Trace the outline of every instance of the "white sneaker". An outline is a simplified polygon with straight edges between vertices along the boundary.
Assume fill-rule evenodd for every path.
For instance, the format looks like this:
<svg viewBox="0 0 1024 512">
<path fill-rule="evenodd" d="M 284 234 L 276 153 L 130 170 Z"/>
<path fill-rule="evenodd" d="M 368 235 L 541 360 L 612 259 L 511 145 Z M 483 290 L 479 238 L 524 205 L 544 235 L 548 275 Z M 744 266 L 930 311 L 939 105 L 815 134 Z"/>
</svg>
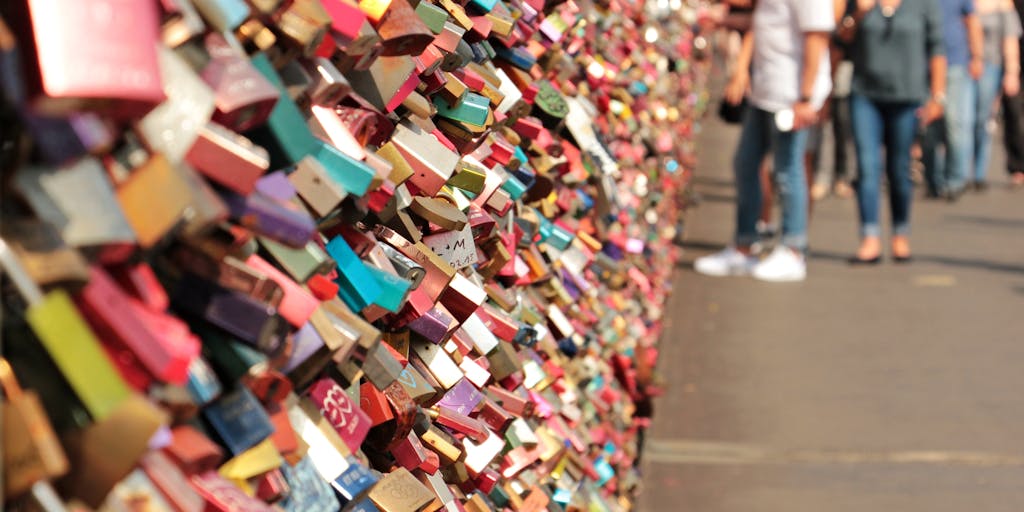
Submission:
<svg viewBox="0 0 1024 512">
<path fill-rule="evenodd" d="M 760 280 L 775 282 L 784 282 L 801 281 L 806 278 L 806 264 L 803 256 L 786 247 L 780 245 L 776 247 L 770 255 L 756 264 L 751 272 L 753 278 Z"/>
<path fill-rule="evenodd" d="M 752 256 L 745 255 L 731 246 L 719 252 L 698 258 L 694 263 L 694 268 L 698 273 L 711 276 L 727 276 L 731 275 L 742 276 L 749 275 L 754 267 L 758 260 Z"/>
</svg>

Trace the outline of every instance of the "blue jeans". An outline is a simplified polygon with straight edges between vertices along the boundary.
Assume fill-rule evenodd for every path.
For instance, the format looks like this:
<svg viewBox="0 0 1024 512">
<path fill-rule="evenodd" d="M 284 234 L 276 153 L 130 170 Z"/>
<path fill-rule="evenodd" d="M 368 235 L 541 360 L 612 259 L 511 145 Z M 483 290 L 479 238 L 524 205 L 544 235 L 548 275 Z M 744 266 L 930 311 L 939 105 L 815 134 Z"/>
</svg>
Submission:
<svg viewBox="0 0 1024 512">
<path fill-rule="evenodd" d="M 737 211 L 735 243 L 739 246 L 749 246 L 758 240 L 756 225 L 761 210 L 763 193 L 759 176 L 762 161 L 769 151 L 773 153 L 773 172 L 782 207 L 782 245 L 802 251 L 807 247 L 807 188 L 803 157 L 807 141 L 807 130 L 782 132 L 777 129 L 774 120 L 774 114 L 751 106 L 745 112 L 742 133 L 734 159 L 734 169 L 737 185 Z"/>
<path fill-rule="evenodd" d="M 956 192 L 963 188 L 970 175 L 970 169 L 974 161 L 974 136 L 978 90 L 977 83 L 970 77 L 966 66 L 950 66 L 947 72 L 947 103 L 942 121 L 934 123 L 926 130 L 922 146 L 925 175 L 930 191 L 935 193 Z M 945 148 L 945 159 L 940 157 L 939 148 L 944 142 Z"/>
<path fill-rule="evenodd" d="M 915 137 L 918 120 L 916 114 L 919 105 L 915 103 L 893 103 L 877 102 L 858 94 L 852 94 L 851 99 L 851 114 L 857 158 L 858 177 L 856 185 L 862 237 L 879 237 L 881 233 L 879 218 L 879 200 L 882 165 L 882 149 L 884 144 L 886 158 L 885 169 L 889 184 L 889 195 L 894 235 L 905 235 L 909 233 L 909 221 L 912 193 L 912 186 L 910 178 L 910 150 Z"/>
<path fill-rule="evenodd" d="M 978 88 L 975 125 L 974 123 L 974 131 L 973 179 L 977 182 L 983 182 L 986 178 L 991 155 L 992 141 L 991 134 L 988 130 L 988 123 L 992 117 L 993 104 L 1001 91 L 1003 72 L 1002 66 L 996 64 L 986 63 L 983 74 L 978 83 Z"/>
</svg>

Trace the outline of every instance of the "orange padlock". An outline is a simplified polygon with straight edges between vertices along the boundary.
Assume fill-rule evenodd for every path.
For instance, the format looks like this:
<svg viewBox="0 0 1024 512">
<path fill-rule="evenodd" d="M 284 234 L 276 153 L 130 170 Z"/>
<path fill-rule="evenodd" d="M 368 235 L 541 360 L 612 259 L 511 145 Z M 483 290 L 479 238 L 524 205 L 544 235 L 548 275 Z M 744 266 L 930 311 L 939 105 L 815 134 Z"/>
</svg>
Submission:
<svg viewBox="0 0 1024 512">
<path fill-rule="evenodd" d="M 0 382 L 6 399 L 0 405 L 0 417 L 2 421 L 4 495 L 6 499 L 14 498 L 26 492 L 37 482 L 58 477 L 66 473 L 69 468 L 68 460 L 37 395 L 33 391 L 22 390 L 8 361 L 0 357 Z"/>
</svg>

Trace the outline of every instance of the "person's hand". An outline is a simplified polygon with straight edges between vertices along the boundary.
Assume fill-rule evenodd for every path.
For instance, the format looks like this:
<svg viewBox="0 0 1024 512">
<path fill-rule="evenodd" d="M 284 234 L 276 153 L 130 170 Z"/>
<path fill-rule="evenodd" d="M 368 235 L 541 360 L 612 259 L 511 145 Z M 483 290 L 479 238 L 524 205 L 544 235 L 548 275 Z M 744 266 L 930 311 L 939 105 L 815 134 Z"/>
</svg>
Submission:
<svg viewBox="0 0 1024 512">
<path fill-rule="evenodd" d="M 698 12 L 698 24 L 705 26 L 716 27 L 722 24 L 722 23 L 728 14 L 729 9 L 727 4 L 716 4 Z"/>
<path fill-rule="evenodd" d="M 736 105 L 740 104 L 747 90 L 749 83 L 749 72 L 740 70 L 736 72 L 732 78 L 726 86 L 724 98 L 726 102 L 732 105 Z"/>
<path fill-rule="evenodd" d="M 875 7 L 877 0 L 857 0 L 857 12 L 861 15 L 865 14 Z"/>
<path fill-rule="evenodd" d="M 922 126 L 927 126 L 941 118 L 944 112 L 944 108 L 941 103 L 932 98 L 916 112 Z"/>
<path fill-rule="evenodd" d="M 810 102 L 805 102 L 801 101 L 794 104 L 792 108 L 794 116 L 794 121 L 793 130 L 800 130 L 816 124 L 819 121 L 818 112 Z"/>
<path fill-rule="evenodd" d="M 826 120 L 831 118 L 833 105 L 832 104 L 834 99 L 830 98 L 825 101 L 825 102 L 819 110 L 818 109 L 817 116 L 818 120 Z"/>
<path fill-rule="evenodd" d="M 1020 77 L 1019 73 L 1005 73 L 1003 81 L 1003 91 L 1008 96 L 1015 96 L 1020 93 Z"/>
<path fill-rule="evenodd" d="M 973 57 L 970 61 L 968 68 L 969 73 L 972 78 L 976 81 L 980 79 L 984 71 L 984 60 L 980 57 Z"/>
</svg>

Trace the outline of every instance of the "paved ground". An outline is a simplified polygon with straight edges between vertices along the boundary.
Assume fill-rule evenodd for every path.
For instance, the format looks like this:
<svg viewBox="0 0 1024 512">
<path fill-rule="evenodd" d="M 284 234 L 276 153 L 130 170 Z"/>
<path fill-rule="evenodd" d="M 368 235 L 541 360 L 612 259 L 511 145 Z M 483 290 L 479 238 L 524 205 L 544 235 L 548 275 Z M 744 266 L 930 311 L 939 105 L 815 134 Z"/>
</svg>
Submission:
<svg viewBox="0 0 1024 512">
<path fill-rule="evenodd" d="M 854 200 L 828 199 L 817 206 L 811 225 L 812 254 L 807 282 L 793 285 L 765 284 L 742 278 L 708 278 L 692 272 L 691 260 L 723 246 L 731 235 L 734 195 L 728 162 L 738 133 L 713 121 L 705 125 L 697 187 L 705 201 L 688 216 L 685 262 L 676 273 L 661 366 L 670 390 L 658 401 L 646 457 L 645 487 L 638 510 L 711 512 L 1024 511 L 1024 191 L 1007 191 L 1003 173 L 994 173 L 994 188 L 984 195 L 968 195 L 955 205 L 917 200 L 913 214 L 915 262 L 907 267 L 886 263 L 876 268 L 850 268 L 844 261 L 857 247 Z"/>
</svg>

